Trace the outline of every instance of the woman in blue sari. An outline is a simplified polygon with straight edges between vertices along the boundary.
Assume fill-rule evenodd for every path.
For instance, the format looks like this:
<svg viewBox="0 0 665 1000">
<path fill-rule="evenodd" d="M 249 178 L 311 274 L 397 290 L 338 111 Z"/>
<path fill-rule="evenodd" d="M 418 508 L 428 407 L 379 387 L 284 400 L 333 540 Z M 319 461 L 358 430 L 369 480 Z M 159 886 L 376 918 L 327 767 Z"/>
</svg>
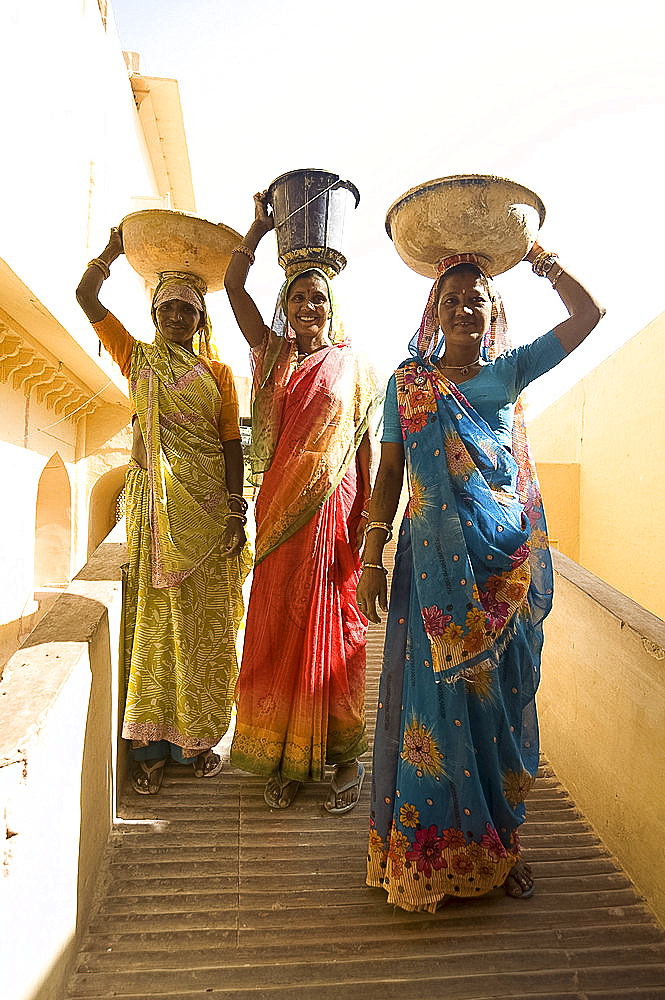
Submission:
<svg viewBox="0 0 665 1000">
<path fill-rule="evenodd" d="M 579 283 L 536 243 L 527 256 L 537 274 L 549 278 L 569 311 L 569 318 L 532 343 L 509 351 L 503 308 L 476 255 L 459 254 L 442 261 L 409 359 L 401 364 L 388 384 L 380 465 L 371 502 L 362 573 L 357 590 L 359 607 L 373 623 L 379 621 L 376 604 L 388 611 L 383 547 L 390 538 L 406 465 L 409 501 L 399 532 L 388 617 L 375 740 L 367 883 L 387 890 L 388 902 L 408 910 L 434 910 L 447 896 L 476 897 L 502 885 L 510 896 L 528 897 L 535 888 L 530 868 L 520 857 L 518 828 L 525 818 L 524 801 L 537 772 L 539 751 L 535 695 L 539 679 L 543 621 L 552 603 L 552 572 L 544 515 L 533 463 L 529 455 L 519 394 L 532 381 L 556 365 L 588 335 L 605 312 Z"/>
</svg>

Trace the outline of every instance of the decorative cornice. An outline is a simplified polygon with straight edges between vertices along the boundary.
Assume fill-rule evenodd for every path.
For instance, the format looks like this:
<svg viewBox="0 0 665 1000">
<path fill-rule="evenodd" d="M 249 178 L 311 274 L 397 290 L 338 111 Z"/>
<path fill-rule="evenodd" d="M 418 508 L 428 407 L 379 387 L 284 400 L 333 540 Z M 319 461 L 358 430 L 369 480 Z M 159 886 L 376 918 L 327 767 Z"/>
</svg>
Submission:
<svg viewBox="0 0 665 1000">
<path fill-rule="evenodd" d="M 21 390 L 27 398 L 33 394 L 37 402 L 45 405 L 59 416 L 70 417 L 76 415 L 76 420 L 85 415 L 91 415 L 103 405 L 99 398 L 91 398 L 91 393 L 62 364 L 57 368 L 31 344 L 18 334 L 4 325 L 0 325 L 0 382 L 8 383 L 16 391 Z"/>
</svg>

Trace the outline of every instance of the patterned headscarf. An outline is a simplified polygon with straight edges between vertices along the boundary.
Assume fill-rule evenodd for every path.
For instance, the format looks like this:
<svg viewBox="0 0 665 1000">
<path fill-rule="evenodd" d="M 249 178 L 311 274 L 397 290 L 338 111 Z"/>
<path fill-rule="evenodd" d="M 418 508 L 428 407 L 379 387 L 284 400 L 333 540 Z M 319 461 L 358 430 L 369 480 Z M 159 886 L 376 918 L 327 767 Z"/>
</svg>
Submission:
<svg viewBox="0 0 665 1000">
<path fill-rule="evenodd" d="M 271 327 L 272 331 L 279 337 L 285 337 L 289 340 L 295 341 L 295 335 L 288 323 L 287 312 L 287 303 L 289 291 L 294 282 L 310 274 L 320 277 L 325 283 L 330 304 L 330 324 L 327 332 L 331 343 L 337 343 L 344 339 L 343 331 L 339 319 L 337 307 L 333 296 L 330 279 L 327 273 L 320 268 L 308 266 L 287 278 L 279 292 Z"/>
<path fill-rule="evenodd" d="M 445 339 L 440 330 L 437 305 L 439 292 L 444 276 L 453 269 L 459 266 L 469 265 L 478 270 L 485 284 L 492 303 L 492 309 L 490 326 L 483 339 L 480 355 L 485 361 L 491 361 L 510 347 L 504 310 L 500 297 L 486 268 L 486 260 L 475 253 L 465 252 L 446 257 L 437 266 L 437 276 L 432 286 L 418 331 L 409 345 L 410 354 L 424 361 L 440 356 L 445 349 Z"/>
<path fill-rule="evenodd" d="M 172 300 L 177 299 L 188 303 L 197 308 L 201 315 L 201 320 L 199 328 L 193 338 L 193 349 L 194 353 L 203 357 L 217 359 L 217 353 L 212 343 L 212 329 L 205 302 L 205 295 L 207 287 L 204 281 L 197 276 L 186 272 L 166 272 L 160 276 L 160 280 L 152 298 L 151 314 L 158 336 L 161 337 L 157 321 L 156 311 L 159 305 Z"/>
</svg>

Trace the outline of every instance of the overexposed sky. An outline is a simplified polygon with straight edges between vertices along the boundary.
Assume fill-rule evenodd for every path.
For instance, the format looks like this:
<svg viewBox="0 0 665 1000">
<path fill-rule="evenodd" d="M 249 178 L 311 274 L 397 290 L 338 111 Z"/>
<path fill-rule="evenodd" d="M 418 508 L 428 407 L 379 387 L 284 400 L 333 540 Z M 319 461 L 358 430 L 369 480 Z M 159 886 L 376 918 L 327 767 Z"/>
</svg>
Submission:
<svg viewBox="0 0 665 1000">
<path fill-rule="evenodd" d="M 385 210 L 407 189 L 432 178 L 459 173 L 486 173 L 509 177 L 537 191 L 548 213 L 539 238 L 603 301 L 609 312 L 590 341 L 540 384 L 539 396 L 556 395 L 665 310 L 665 284 L 659 277 L 665 219 L 662 164 L 665 117 L 665 14 L 659 0 L 582 0 L 452 3 L 434 0 L 404 2 L 285 0 L 112 0 L 121 46 L 141 53 L 144 74 L 178 79 L 199 215 L 245 232 L 253 217 L 252 194 L 289 168 L 324 167 L 353 181 L 360 190 L 361 202 L 349 225 L 348 267 L 334 283 L 348 334 L 387 371 L 401 360 L 422 313 L 430 283 L 402 264 L 384 230 Z M 562 305 L 547 283 L 522 264 L 497 280 L 516 339 L 530 340 L 565 316 Z M 247 286 L 269 322 L 282 275 L 276 261 L 276 241 L 270 233 L 261 245 Z M 222 292 L 210 297 L 211 314 L 223 353 L 239 372 L 248 371 L 245 348 Z"/>
</svg>

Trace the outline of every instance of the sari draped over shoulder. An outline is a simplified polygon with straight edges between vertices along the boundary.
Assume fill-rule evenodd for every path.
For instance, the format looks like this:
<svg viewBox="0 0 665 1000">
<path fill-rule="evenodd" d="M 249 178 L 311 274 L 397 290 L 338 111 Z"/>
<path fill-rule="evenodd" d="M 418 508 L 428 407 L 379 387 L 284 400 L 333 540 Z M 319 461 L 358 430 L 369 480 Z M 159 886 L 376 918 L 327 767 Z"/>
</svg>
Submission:
<svg viewBox="0 0 665 1000">
<path fill-rule="evenodd" d="M 266 776 L 280 770 L 289 779 L 323 778 L 325 765 L 351 760 L 366 749 L 364 690 L 366 620 L 359 614 L 354 596 L 360 565 L 354 540 L 365 498 L 354 455 L 366 430 L 376 394 L 368 365 L 343 342 L 324 347 L 298 364 L 293 341 L 270 332 L 257 358 L 256 391 L 253 413 L 253 470 L 263 479 L 256 504 L 256 559 L 237 696 L 237 720 L 231 755 L 233 765 Z"/>
<path fill-rule="evenodd" d="M 256 562 L 260 561 L 312 518 L 338 486 L 347 470 L 368 427 L 369 411 L 374 398 L 373 384 L 367 365 L 344 344 L 336 344 L 311 355 L 293 371 L 282 399 L 279 433 L 269 468 L 263 470 L 263 488 L 258 497 L 256 510 L 257 528 Z"/>
<path fill-rule="evenodd" d="M 552 605 L 552 571 L 541 504 L 533 507 L 530 522 L 518 493 L 518 466 L 510 452 L 501 445 L 490 427 L 474 410 L 457 387 L 414 360 L 396 372 L 398 405 L 405 436 L 405 457 L 410 497 L 407 514 L 414 550 L 428 566 L 415 576 L 416 596 L 431 653 L 431 667 L 437 681 L 456 682 L 461 676 L 468 680 L 489 664 L 496 665 L 496 656 L 514 616 L 527 600 L 531 616 L 541 621 Z M 531 559 L 532 546 L 537 554 Z"/>
<path fill-rule="evenodd" d="M 131 360 L 130 387 L 147 452 L 147 471 L 131 462 L 126 487 L 129 560 L 123 607 L 124 658 L 128 688 L 122 736 L 134 741 L 135 746 L 165 740 L 181 748 L 184 757 L 191 757 L 217 744 L 229 726 L 237 672 L 236 636 L 243 616 L 242 581 L 251 566 L 247 546 L 239 558 L 223 559 L 219 552 L 229 513 L 224 457 L 218 429 L 223 398 L 206 361 L 163 339 L 158 331 L 153 345 L 135 341 Z"/>
<path fill-rule="evenodd" d="M 434 910 L 446 896 L 478 896 L 502 885 L 519 857 L 518 828 L 525 818 L 524 801 L 534 781 L 540 758 L 535 696 L 539 681 L 544 619 L 552 604 L 553 576 L 542 503 L 526 437 L 520 400 L 515 405 L 510 451 L 456 385 L 441 376 L 421 352 L 395 372 L 397 405 L 403 440 L 409 499 L 400 529 L 391 588 L 375 738 L 367 885 L 385 888 L 390 903 L 408 910 Z M 419 334 L 421 340 L 432 331 L 431 297 Z M 483 353 L 492 362 L 498 353 L 495 342 Z M 493 315 L 503 320 L 502 308 Z"/>
<path fill-rule="evenodd" d="M 219 543 L 226 524 L 226 496 L 224 455 L 220 445 L 217 421 L 221 400 L 219 390 L 205 361 L 174 345 L 168 345 L 158 334 L 154 344 L 136 343 L 132 356 L 131 389 L 147 452 L 150 493 L 151 565 L 153 587 L 170 587 L 182 582 Z"/>
</svg>

